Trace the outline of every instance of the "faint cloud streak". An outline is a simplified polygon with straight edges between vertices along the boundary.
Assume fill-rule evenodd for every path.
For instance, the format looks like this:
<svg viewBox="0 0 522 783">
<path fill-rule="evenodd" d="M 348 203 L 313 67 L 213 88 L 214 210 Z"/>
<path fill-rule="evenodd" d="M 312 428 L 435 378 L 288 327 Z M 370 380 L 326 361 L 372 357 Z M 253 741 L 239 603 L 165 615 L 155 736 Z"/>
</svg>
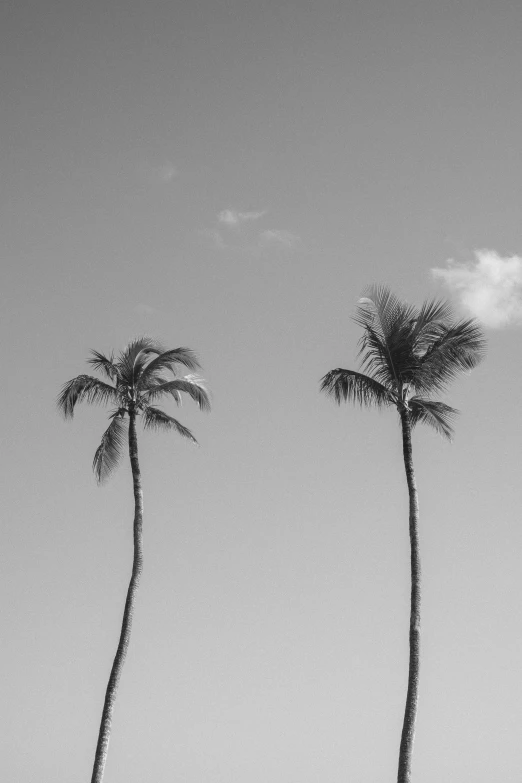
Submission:
<svg viewBox="0 0 522 783">
<path fill-rule="evenodd" d="M 178 177 L 179 172 L 176 166 L 172 162 L 168 161 L 160 165 L 154 165 L 147 162 L 140 164 L 138 171 L 140 178 L 146 183 L 150 185 L 167 184 L 171 182 Z"/>
<path fill-rule="evenodd" d="M 178 169 L 170 162 L 158 168 L 157 172 L 160 179 L 164 182 L 169 182 L 173 179 L 178 176 Z"/>
<path fill-rule="evenodd" d="M 260 233 L 259 240 L 261 245 L 265 247 L 271 245 L 282 246 L 291 249 L 295 249 L 301 244 L 301 240 L 298 235 L 286 230 L 279 230 L 269 229 Z"/>
<path fill-rule="evenodd" d="M 227 246 L 221 234 L 218 230 L 212 229 L 204 229 L 200 231 L 201 236 L 208 240 L 209 240 L 211 246 L 220 250 L 226 248 Z"/>
<path fill-rule="evenodd" d="M 258 211 L 242 212 L 232 209 L 227 209 L 220 212 L 218 216 L 218 222 L 226 225 L 230 227 L 237 227 L 247 221 L 254 221 L 259 219 L 265 215 L 267 211 Z"/>
<path fill-rule="evenodd" d="M 265 258 L 272 254 L 279 256 L 283 253 L 287 253 L 302 246 L 301 238 L 296 234 L 290 231 L 281 229 L 266 229 L 261 231 L 256 228 L 244 224 L 253 223 L 263 217 L 268 211 L 256 211 L 240 212 L 234 209 L 225 209 L 218 213 L 217 220 L 213 228 L 205 229 L 200 232 L 210 243 L 215 249 L 230 251 L 234 253 L 244 254 L 260 258 Z"/>
<path fill-rule="evenodd" d="M 486 326 L 493 328 L 499 328 L 522 323 L 522 257 L 518 256 L 503 257 L 493 250 L 481 249 L 475 251 L 475 259 L 467 263 L 459 263 L 450 258 L 447 262 L 447 268 L 435 268 L 431 270 L 434 277 L 442 281 L 456 297 L 463 308 L 471 315 L 479 320 Z"/>
</svg>

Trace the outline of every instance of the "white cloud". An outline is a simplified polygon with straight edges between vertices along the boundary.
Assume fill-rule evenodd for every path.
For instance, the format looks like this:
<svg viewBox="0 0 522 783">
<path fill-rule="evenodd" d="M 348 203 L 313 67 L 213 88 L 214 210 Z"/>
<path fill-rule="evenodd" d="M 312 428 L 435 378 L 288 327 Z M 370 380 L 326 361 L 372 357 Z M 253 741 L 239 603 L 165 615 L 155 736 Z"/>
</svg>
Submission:
<svg viewBox="0 0 522 783">
<path fill-rule="evenodd" d="M 238 227 L 242 222 L 256 220 L 264 216 L 266 212 L 264 211 L 239 212 L 233 209 L 226 209 L 219 213 L 217 221 L 231 227 Z"/>
<path fill-rule="evenodd" d="M 475 259 L 468 263 L 458 263 L 451 259 L 447 263 L 447 269 L 435 268 L 431 270 L 434 277 L 441 279 L 456 296 L 461 305 L 467 312 L 481 321 L 487 326 L 494 328 L 501 328 L 509 325 L 522 323 L 522 256 L 501 257 L 495 250 L 475 250 Z"/>
<path fill-rule="evenodd" d="M 259 239 L 262 246 L 275 245 L 283 246 L 289 249 L 294 249 L 299 245 L 301 241 L 299 236 L 287 230 L 277 230 L 269 229 L 261 232 Z"/>
</svg>

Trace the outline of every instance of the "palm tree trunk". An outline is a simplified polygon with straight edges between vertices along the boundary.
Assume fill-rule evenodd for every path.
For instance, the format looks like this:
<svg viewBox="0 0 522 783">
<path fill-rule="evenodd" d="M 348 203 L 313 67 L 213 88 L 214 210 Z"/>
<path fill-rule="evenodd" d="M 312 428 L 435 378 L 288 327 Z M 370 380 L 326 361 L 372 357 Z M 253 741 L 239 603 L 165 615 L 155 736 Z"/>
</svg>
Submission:
<svg viewBox="0 0 522 783">
<path fill-rule="evenodd" d="M 142 531 L 143 517 L 143 496 L 141 484 L 141 476 L 139 467 L 136 428 L 136 413 L 132 410 L 129 415 L 129 453 L 132 471 L 135 505 L 133 532 L 134 536 L 134 551 L 132 573 L 126 599 L 119 642 L 108 682 L 98 738 L 91 783 L 102 783 L 107 756 L 115 701 L 118 686 L 129 643 L 136 595 L 143 567 L 143 535 Z"/>
<path fill-rule="evenodd" d="M 420 658 L 420 625 L 421 577 L 419 535 L 419 511 L 417 491 L 412 456 L 410 412 L 403 408 L 400 412 L 402 428 L 404 462 L 409 494 L 409 527 L 411 558 L 411 595 L 409 645 L 409 664 L 408 685 L 404 718 L 401 740 L 398 769 L 398 783 L 410 783 L 414 737 L 418 700 L 418 693 Z"/>
</svg>

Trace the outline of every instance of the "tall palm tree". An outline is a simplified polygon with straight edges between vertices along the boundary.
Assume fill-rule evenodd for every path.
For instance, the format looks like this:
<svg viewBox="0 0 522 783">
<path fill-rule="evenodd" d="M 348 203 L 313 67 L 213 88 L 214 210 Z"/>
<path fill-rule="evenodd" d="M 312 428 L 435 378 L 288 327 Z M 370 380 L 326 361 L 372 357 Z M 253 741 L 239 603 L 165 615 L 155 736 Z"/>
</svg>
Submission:
<svg viewBox="0 0 522 783">
<path fill-rule="evenodd" d="M 321 390 L 332 397 L 337 404 L 346 401 L 370 407 L 395 406 L 400 416 L 405 471 L 409 495 L 409 528 L 411 555 L 411 594 L 409 640 L 409 672 L 405 712 L 399 754 L 398 783 L 410 783 L 414 736 L 418 699 L 420 650 L 421 571 L 419 541 L 419 506 L 412 455 L 411 432 L 417 423 L 425 423 L 450 440 L 453 435 L 452 419 L 459 412 L 444 403 L 430 399 L 431 394 L 442 391 L 460 373 L 473 369 L 484 356 L 485 340 L 478 324 L 472 320 L 455 320 L 447 303 L 427 300 L 419 309 L 401 301 L 385 287 L 370 287 L 359 303 L 354 321 L 364 329 L 360 342 L 361 372 L 338 368 L 327 373 L 321 380 Z"/>
<path fill-rule="evenodd" d="M 178 376 L 179 365 L 195 372 L 201 367 L 194 353 L 186 348 L 167 350 L 150 338 L 142 337 L 131 342 L 116 358 L 92 351 L 88 363 L 104 376 L 104 380 L 88 375 L 80 375 L 65 384 L 57 400 L 58 407 L 65 418 L 72 418 L 77 403 L 110 404 L 113 408 L 109 417 L 110 423 L 94 456 L 93 469 L 98 483 L 104 483 L 116 467 L 127 441 L 132 474 L 135 505 L 133 529 L 134 549 L 132 572 L 126 599 L 120 636 L 106 691 L 96 750 L 91 783 L 102 783 L 106 761 L 116 694 L 129 643 L 136 597 L 143 566 L 143 496 L 139 463 L 136 424 L 137 418 L 141 417 L 145 429 L 173 431 L 195 443 L 195 439 L 190 430 L 152 403 L 169 394 L 180 405 L 184 393 L 193 399 L 202 410 L 210 410 L 209 397 L 201 379 L 194 375 Z"/>
</svg>

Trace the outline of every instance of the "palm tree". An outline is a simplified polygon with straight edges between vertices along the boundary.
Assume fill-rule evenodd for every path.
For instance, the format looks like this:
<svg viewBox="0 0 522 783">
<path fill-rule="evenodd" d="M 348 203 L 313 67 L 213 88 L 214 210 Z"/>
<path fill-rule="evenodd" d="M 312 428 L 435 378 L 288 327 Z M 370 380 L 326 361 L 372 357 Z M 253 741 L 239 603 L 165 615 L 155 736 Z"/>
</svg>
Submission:
<svg viewBox="0 0 522 783">
<path fill-rule="evenodd" d="M 321 390 L 332 397 L 337 404 L 346 401 L 370 407 L 395 406 L 400 416 L 405 471 L 409 495 L 409 528 L 411 555 L 411 595 L 409 641 L 409 669 L 407 694 L 398 765 L 398 783 L 410 783 L 419 683 L 421 577 L 419 539 L 419 515 L 418 498 L 412 456 L 411 430 L 419 423 L 427 424 L 449 440 L 453 436 L 452 419 L 459 412 L 444 403 L 430 399 L 431 394 L 442 391 L 460 373 L 473 369 L 484 356 L 485 339 L 477 323 L 472 320 L 455 320 L 447 303 L 427 300 L 420 309 L 401 301 L 385 287 L 373 286 L 358 303 L 355 321 L 364 330 L 360 342 L 361 372 L 338 368 L 327 373 L 321 380 Z"/>
<path fill-rule="evenodd" d="M 96 750 L 91 783 L 102 783 L 106 761 L 116 694 L 128 647 L 137 591 L 143 569 L 143 496 L 138 455 L 136 420 L 140 416 L 145 429 L 173 431 L 195 443 L 195 439 L 190 430 L 153 404 L 162 397 L 170 395 L 180 405 L 183 393 L 190 396 L 202 410 L 210 410 L 209 397 L 201 379 L 194 375 L 178 376 L 179 365 L 196 372 L 200 367 L 195 354 L 188 348 L 166 350 L 151 338 L 141 337 L 131 342 L 116 358 L 92 351 L 88 363 L 104 376 L 104 380 L 88 375 L 80 375 L 65 384 L 57 400 L 58 408 L 65 418 L 72 418 L 77 403 L 108 404 L 114 406 L 109 417 L 110 423 L 94 456 L 93 469 L 98 483 L 104 483 L 116 467 L 127 441 L 132 474 L 135 505 L 133 529 L 134 549 L 132 572 L 126 599 L 120 636 L 106 691 Z"/>
</svg>

